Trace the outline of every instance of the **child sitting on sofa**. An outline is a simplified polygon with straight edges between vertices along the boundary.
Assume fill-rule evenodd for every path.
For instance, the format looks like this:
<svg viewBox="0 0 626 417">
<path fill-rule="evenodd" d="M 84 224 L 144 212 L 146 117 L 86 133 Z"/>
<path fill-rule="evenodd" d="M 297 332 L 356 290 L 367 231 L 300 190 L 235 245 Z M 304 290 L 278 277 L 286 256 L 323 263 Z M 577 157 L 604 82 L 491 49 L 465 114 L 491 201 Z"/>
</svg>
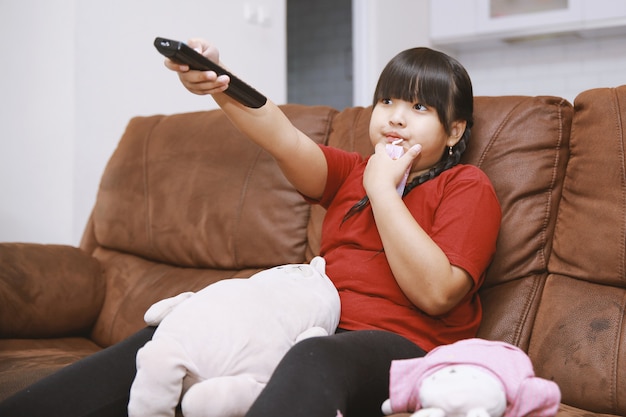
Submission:
<svg viewBox="0 0 626 417">
<path fill-rule="evenodd" d="M 340 293 L 342 310 L 338 331 L 329 337 L 305 339 L 289 350 L 246 416 L 253 417 L 381 416 L 381 405 L 389 394 L 389 370 L 392 360 L 423 356 L 434 347 L 475 336 L 483 313 L 477 293 L 495 249 L 501 213 L 493 187 L 484 173 L 475 167 L 458 163 L 468 143 L 473 119 L 473 95 L 470 77 L 456 59 L 427 48 L 414 48 L 399 53 L 384 68 L 375 91 L 369 133 L 376 152 L 364 159 L 357 154 L 317 144 L 295 128 L 271 100 L 259 109 L 246 108 L 223 93 L 228 87 L 229 77 L 193 70 L 166 59 L 166 66 L 177 73 L 183 85 L 194 94 L 211 94 L 234 124 L 273 156 L 288 179 L 307 200 L 326 208 L 320 253 L 326 260 L 326 271 Z M 136 351 L 152 337 L 153 329 L 147 328 L 122 342 L 74 364 L 20 392 L 0 405 L 0 416 L 125 416 L 129 389 L 134 377 Z M 218 50 L 204 40 L 192 40 L 188 44 L 218 63 Z M 394 160 L 386 152 L 386 145 L 399 142 L 406 153 Z M 396 189 L 408 168 L 408 180 L 400 196 Z"/>
</svg>

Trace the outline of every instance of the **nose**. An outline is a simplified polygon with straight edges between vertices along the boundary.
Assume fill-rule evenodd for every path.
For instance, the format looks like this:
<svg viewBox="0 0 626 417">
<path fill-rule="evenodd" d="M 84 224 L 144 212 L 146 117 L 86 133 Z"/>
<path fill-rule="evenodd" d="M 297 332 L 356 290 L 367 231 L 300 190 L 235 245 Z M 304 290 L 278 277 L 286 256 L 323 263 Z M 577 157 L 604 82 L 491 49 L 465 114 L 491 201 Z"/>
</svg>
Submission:
<svg viewBox="0 0 626 417">
<path fill-rule="evenodd" d="M 398 108 L 396 108 L 390 113 L 389 118 L 389 124 L 392 126 L 397 126 L 404 127 L 406 122 L 402 110 Z"/>
</svg>

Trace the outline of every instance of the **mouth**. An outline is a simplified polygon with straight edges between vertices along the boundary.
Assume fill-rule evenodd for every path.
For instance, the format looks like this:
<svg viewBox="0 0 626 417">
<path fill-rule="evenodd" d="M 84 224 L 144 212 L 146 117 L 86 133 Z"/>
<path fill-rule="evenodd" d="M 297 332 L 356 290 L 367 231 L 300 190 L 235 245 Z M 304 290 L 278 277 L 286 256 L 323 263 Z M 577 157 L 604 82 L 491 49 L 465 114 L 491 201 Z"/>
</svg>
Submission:
<svg viewBox="0 0 626 417">
<path fill-rule="evenodd" d="M 390 133 L 385 133 L 384 135 L 388 143 L 395 145 L 400 145 L 405 139 L 398 134 L 394 132 L 388 132 Z"/>
</svg>

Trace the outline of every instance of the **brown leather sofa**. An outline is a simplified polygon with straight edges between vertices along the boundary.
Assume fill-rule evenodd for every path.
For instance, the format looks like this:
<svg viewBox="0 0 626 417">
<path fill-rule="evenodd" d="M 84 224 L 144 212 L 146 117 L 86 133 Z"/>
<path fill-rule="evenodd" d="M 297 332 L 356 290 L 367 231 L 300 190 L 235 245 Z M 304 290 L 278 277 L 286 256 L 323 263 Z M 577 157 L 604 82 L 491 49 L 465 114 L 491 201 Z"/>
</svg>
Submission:
<svg viewBox="0 0 626 417">
<path fill-rule="evenodd" d="M 165 116 L 139 117 L 132 119 L 103 175 L 96 203 L 79 247 L 14 243 L 0 243 L 0 398 L 65 365 L 120 340 L 143 326 L 142 313 L 155 301 L 187 290 L 197 290 L 220 279 L 248 276 L 262 268 L 309 259 L 317 252 L 323 209 L 309 207 L 287 183 L 269 155 L 242 137 L 218 110 Z M 561 388 L 563 404 L 558 416 L 626 416 L 626 85 L 613 89 L 593 89 L 580 94 L 573 105 L 558 97 L 476 97 L 474 134 L 464 161 L 480 167 L 491 177 L 503 207 L 503 222 L 496 255 L 481 293 L 486 316 L 478 336 L 513 343 L 527 351 L 539 376 L 556 381 Z M 371 152 L 367 131 L 370 108 L 349 108 L 339 112 L 329 107 L 282 106 L 293 122 L 317 141 L 367 154 Z"/>
</svg>

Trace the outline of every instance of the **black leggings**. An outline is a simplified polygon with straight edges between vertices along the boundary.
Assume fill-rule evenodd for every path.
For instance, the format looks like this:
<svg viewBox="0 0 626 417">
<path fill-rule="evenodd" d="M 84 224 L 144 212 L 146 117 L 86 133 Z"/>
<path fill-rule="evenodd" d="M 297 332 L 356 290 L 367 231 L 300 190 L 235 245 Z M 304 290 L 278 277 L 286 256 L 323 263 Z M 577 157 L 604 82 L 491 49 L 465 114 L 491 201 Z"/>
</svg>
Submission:
<svg viewBox="0 0 626 417">
<path fill-rule="evenodd" d="M 377 331 L 339 331 L 336 335 L 305 340 L 297 344 L 288 352 L 275 371 L 269 382 L 249 411 L 246 417 L 336 417 L 339 410 L 344 417 L 356 416 L 360 417 L 381 416 L 380 406 L 388 396 L 389 367 L 392 360 L 423 356 L 425 352 L 407 339 L 389 332 Z M 0 404 L 0 416 L 23 417 L 126 417 L 129 391 L 136 372 L 135 361 L 136 352 L 152 337 L 155 328 L 146 328 L 126 340 L 71 365 L 21 391 Z"/>
<path fill-rule="evenodd" d="M 389 396 L 389 368 L 392 360 L 425 356 L 425 352 L 409 340 L 390 332 L 365 331 L 339 332 L 333 336 L 307 339 L 295 345 L 286 355 L 278 366 L 267 385 L 245 417 L 337 417 L 339 412 L 345 417 L 382 417 L 381 405 Z"/>
</svg>

